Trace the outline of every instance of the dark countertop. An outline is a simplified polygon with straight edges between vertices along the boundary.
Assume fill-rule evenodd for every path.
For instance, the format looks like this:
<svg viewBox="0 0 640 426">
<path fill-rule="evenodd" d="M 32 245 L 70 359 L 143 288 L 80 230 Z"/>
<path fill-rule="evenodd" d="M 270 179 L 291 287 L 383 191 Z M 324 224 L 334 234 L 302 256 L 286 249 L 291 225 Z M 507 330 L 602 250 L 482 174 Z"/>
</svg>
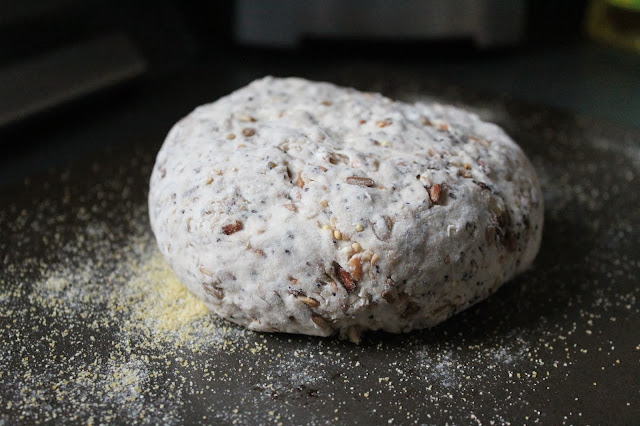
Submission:
<svg viewBox="0 0 640 426">
<path fill-rule="evenodd" d="M 186 75 L 143 99 L 131 95 L 118 111 L 87 110 L 78 121 L 41 136 L 51 142 L 35 154 L 54 164 L 77 155 L 71 147 L 80 147 L 90 156 L 41 176 L 34 176 L 0 192 L 0 260 L 2 267 L 0 301 L 0 425 L 49 421 L 156 423 L 324 424 L 335 421 L 357 424 L 432 424 L 472 422 L 634 424 L 640 420 L 640 312 L 638 283 L 640 242 L 640 130 L 631 126 L 587 118 L 564 111 L 468 90 L 450 82 L 467 75 L 463 63 L 449 65 L 459 71 L 448 78 L 423 72 L 427 65 L 412 66 L 363 60 L 329 61 L 314 67 L 284 61 L 278 64 L 257 55 L 234 65 L 212 64 Z M 539 172 L 545 196 L 545 229 L 541 251 L 532 268 L 503 287 L 494 296 L 433 329 L 407 335 L 369 334 L 360 346 L 332 339 L 250 333 L 209 317 L 195 321 L 196 328 L 158 332 L 160 318 L 141 318 L 135 306 L 156 307 L 168 302 L 128 289 L 139 278 L 153 277 L 155 248 L 146 215 L 146 192 L 150 168 L 162 138 L 172 123 L 199 103 L 209 101 L 263 74 L 296 74 L 377 91 L 404 99 L 436 99 L 465 105 L 502 126 L 521 145 Z M 3 166 L 5 180 L 24 175 L 32 158 L 25 154 L 11 167 Z M 477 72 L 490 82 L 489 65 L 478 64 Z M 57 140 L 69 148 L 58 156 Z M 542 101 L 554 91 L 536 93 Z M 638 97 L 626 104 L 632 112 Z M 581 112 L 590 112 L 583 99 Z M 609 101 L 619 99 L 612 90 Z"/>
</svg>

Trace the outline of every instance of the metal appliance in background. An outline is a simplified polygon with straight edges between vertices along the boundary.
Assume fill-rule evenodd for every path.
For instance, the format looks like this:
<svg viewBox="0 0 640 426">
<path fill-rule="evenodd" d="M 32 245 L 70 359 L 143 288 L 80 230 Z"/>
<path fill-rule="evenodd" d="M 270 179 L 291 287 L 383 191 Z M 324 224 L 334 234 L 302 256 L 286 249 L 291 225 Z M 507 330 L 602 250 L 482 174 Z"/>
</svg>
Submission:
<svg viewBox="0 0 640 426">
<path fill-rule="evenodd" d="M 235 4 L 234 33 L 235 40 L 241 44 L 272 47 L 293 48 L 305 38 L 322 39 L 345 39 L 387 41 L 406 40 L 431 40 L 470 39 L 479 47 L 487 48 L 516 44 L 524 33 L 525 9 L 525 0 L 414 0 L 396 1 L 374 0 L 328 0 L 324 1 L 304 0 L 300 1 L 282 0 L 237 0 Z"/>
</svg>

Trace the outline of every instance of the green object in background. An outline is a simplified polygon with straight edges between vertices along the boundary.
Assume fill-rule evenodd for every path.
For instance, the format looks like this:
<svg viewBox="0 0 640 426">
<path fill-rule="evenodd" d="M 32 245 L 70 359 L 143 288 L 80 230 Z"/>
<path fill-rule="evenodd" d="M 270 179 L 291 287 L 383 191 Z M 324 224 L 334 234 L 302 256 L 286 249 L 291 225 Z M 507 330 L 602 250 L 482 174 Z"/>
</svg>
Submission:
<svg viewBox="0 0 640 426">
<path fill-rule="evenodd" d="M 604 42 L 608 44 L 640 52 L 640 0 L 592 0 L 589 5 L 585 25 L 588 33 L 593 39 Z"/>
<path fill-rule="evenodd" d="M 624 9 L 639 11 L 640 11 L 640 0 L 607 0 L 607 3 L 612 6 Z"/>
</svg>

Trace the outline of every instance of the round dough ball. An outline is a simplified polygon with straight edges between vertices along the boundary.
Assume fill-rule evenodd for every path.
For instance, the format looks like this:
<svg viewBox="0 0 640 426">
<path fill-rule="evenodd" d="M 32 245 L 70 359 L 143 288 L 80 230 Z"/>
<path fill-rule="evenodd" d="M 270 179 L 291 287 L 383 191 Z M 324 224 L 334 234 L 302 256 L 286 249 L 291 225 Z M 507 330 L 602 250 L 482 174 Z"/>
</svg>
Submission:
<svg viewBox="0 0 640 426">
<path fill-rule="evenodd" d="M 265 77 L 211 104 L 200 106 L 172 128 L 157 157 L 150 184 L 149 205 L 151 224 L 160 249 L 182 282 L 217 315 L 254 330 L 327 336 L 337 332 L 357 341 L 362 330 L 383 330 L 396 333 L 433 326 L 484 298 L 531 263 L 539 248 L 543 223 L 543 198 L 535 171 L 519 147 L 497 126 L 480 120 L 476 115 L 456 108 L 434 104 L 396 102 L 380 95 L 301 79 Z"/>
</svg>

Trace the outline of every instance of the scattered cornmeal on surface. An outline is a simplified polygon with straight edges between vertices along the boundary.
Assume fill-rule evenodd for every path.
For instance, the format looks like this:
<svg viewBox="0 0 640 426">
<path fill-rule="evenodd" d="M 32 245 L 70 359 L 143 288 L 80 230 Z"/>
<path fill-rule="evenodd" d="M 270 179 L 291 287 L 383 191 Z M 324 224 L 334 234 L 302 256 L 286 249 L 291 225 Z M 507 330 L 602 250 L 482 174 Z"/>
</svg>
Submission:
<svg viewBox="0 0 640 426">
<path fill-rule="evenodd" d="M 23 368 L 32 372 L 36 366 L 47 373 L 20 375 L 20 390 L 35 395 L 50 391 L 54 392 L 56 401 L 73 406 L 77 416 L 78 410 L 98 416 L 95 423 L 114 422 L 120 414 L 145 419 L 154 423 L 174 423 L 181 407 L 174 397 L 181 392 L 184 377 L 169 378 L 166 374 L 170 368 L 213 368 L 206 360 L 200 367 L 184 359 L 185 351 L 195 355 L 203 351 L 232 350 L 245 344 L 250 333 L 212 316 L 201 300 L 193 295 L 180 281 L 154 245 L 145 220 L 134 223 L 138 228 L 122 245 L 103 244 L 104 224 L 92 223 L 65 249 L 71 256 L 56 264 L 40 264 L 42 277 L 27 288 L 19 288 L 12 292 L 12 297 L 28 297 L 29 304 L 22 315 L 30 317 L 35 308 L 42 315 L 31 327 L 45 326 L 48 332 L 43 334 L 39 343 L 50 352 L 42 360 L 36 351 L 20 359 Z M 48 419 L 72 419 L 61 414 L 61 406 L 52 406 L 41 397 L 21 398 L 22 413 L 28 413 L 27 418 L 42 410 Z M 163 381 L 167 398 L 159 405 L 147 407 L 145 403 L 157 390 L 156 380 Z M 69 347 L 74 348 L 74 357 L 60 356 L 59 351 Z M 0 379 L 4 374 L 8 359 L 1 360 Z M 17 337 L 16 345 L 26 341 L 24 337 Z M 0 303 L 8 294 L 0 292 Z M 90 252 L 84 252 L 87 244 L 93 248 Z M 147 212 L 136 214 L 143 219 Z M 104 408 L 116 406 L 120 411 Z"/>
<path fill-rule="evenodd" d="M 159 332 L 174 332 L 209 314 L 209 310 L 203 302 L 192 294 L 180 281 L 163 258 L 158 253 L 140 267 L 138 275 L 129 283 L 128 290 L 132 296 L 138 300 L 137 307 L 133 313 L 136 320 L 152 322 Z"/>
</svg>

